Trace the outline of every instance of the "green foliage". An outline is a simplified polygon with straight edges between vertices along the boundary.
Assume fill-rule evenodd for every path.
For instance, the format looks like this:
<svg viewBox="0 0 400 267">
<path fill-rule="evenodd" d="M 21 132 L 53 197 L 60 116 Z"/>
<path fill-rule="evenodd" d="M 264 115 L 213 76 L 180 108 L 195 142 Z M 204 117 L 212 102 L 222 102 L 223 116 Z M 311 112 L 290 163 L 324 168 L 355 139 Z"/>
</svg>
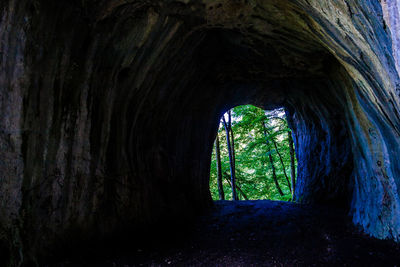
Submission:
<svg viewBox="0 0 400 267">
<path fill-rule="evenodd" d="M 290 154 L 288 136 L 289 129 L 282 109 L 267 112 L 259 108 L 249 105 L 235 107 L 232 111 L 232 129 L 234 134 L 235 148 L 235 160 L 237 184 L 249 199 L 266 199 L 291 201 L 291 193 L 277 152 L 273 144 L 275 142 L 282 157 L 286 172 L 290 180 Z M 223 185 L 226 199 L 232 199 L 232 194 L 230 186 L 227 180 L 230 179 L 229 160 L 224 127 L 220 124 L 218 134 L 220 142 L 221 158 L 221 164 L 223 176 Z M 211 164 L 210 181 L 210 190 L 214 200 L 218 200 L 217 170 L 216 166 L 215 147 L 214 147 Z M 280 195 L 275 185 L 272 175 L 271 165 L 269 159 L 269 153 L 273 158 L 279 184 L 285 196 Z M 238 192 L 240 199 L 244 199 L 242 195 Z M 266 134 L 263 133 L 265 128 Z"/>
</svg>

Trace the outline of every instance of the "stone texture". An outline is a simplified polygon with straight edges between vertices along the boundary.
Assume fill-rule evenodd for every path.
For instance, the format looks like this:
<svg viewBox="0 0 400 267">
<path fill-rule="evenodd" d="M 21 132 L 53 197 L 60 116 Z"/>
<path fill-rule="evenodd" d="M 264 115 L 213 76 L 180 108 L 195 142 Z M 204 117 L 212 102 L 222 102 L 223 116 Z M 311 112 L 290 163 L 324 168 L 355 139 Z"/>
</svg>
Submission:
<svg viewBox="0 0 400 267">
<path fill-rule="evenodd" d="M 399 188 L 400 184 L 399 107 L 399 79 L 395 64 L 397 50 L 393 49 L 388 25 L 395 29 L 396 18 L 393 7 L 384 9 L 391 22 L 385 24 L 381 4 L 372 0 L 338 1 L 306 0 L 242 0 L 165 1 L 91 0 L 85 1 L 8 0 L 0 2 L 0 145 L 0 218 L 2 246 L 8 248 L 12 258 L 11 265 L 47 256 L 55 244 L 84 239 L 104 239 L 124 231 L 137 231 L 150 224 L 168 220 L 182 220 L 211 206 L 208 179 L 210 156 L 219 118 L 224 111 L 236 105 L 251 103 L 267 109 L 282 106 L 286 107 L 294 133 L 299 163 L 298 201 L 341 205 L 348 209 L 355 224 L 361 225 L 365 232 L 379 238 L 400 239 Z"/>
<path fill-rule="evenodd" d="M 395 59 L 397 71 L 400 72 L 400 34 L 399 36 L 400 30 L 400 0 L 382 0 L 381 2 L 382 6 L 384 19 L 385 20 L 384 29 L 388 26 L 391 31 L 392 42 L 393 48 L 393 55 Z"/>
</svg>

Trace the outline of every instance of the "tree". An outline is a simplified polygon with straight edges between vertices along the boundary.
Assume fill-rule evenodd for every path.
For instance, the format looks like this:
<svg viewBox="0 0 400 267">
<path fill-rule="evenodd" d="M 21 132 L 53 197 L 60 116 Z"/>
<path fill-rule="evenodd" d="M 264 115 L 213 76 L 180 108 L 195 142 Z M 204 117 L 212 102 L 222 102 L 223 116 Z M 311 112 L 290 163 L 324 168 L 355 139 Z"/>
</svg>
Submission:
<svg viewBox="0 0 400 267">
<path fill-rule="evenodd" d="M 276 175 L 276 171 L 274 163 L 271 152 L 271 149 L 270 142 L 269 142 L 266 128 L 265 121 L 262 121 L 262 124 L 264 133 L 265 141 L 267 145 L 269 152 L 268 150 L 268 155 L 272 171 L 272 176 L 276 187 L 280 195 L 283 196 L 284 194 L 282 191 L 280 186 Z"/>
<path fill-rule="evenodd" d="M 295 196 L 296 172 L 295 159 L 294 144 L 291 131 L 288 131 L 288 136 L 290 153 L 291 171 L 292 190 L 292 202 L 295 198 Z"/>
<path fill-rule="evenodd" d="M 218 186 L 219 198 L 220 200 L 224 200 L 225 199 L 223 187 L 222 178 L 221 158 L 220 152 L 220 148 L 219 139 L 218 135 L 217 135 L 215 143 L 216 162 L 217 172 L 217 178 Z"/>
<path fill-rule="evenodd" d="M 236 187 L 235 168 L 233 156 L 230 139 L 230 132 L 231 122 L 231 118 L 229 118 L 229 127 L 225 119 L 225 116 L 222 117 L 222 118 L 224 126 L 226 133 L 227 146 L 228 150 L 230 167 L 231 178 L 232 198 L 234 200 L 238 200 L 236 192 Z"/>
<path fill-rule="evenodd" d="M 275 140 L 274 135 L 273 137 L 272 135 L 271 140 L 275 148 L 275 150 L 279 158 L 279 160 L 281 164 L 284 175 L 286 179 L 288 188 L 289 188 L 290 192 L 292 192 L 291 186 L 291 182 L 290 184 L 289 179 L 286 172 L 286 168 L 282 158 L 281 152 L 280 154 L 277 144 L 277 142 Z M 265 120 L 264 123 L 264 128 L 267 134 L 268 133 L 270 135 L 269 131 L 267 129 L 266 131 Z M 267 139 L 267 136 L 266 137 Z"/>
<path fill-rule="evenodd" d="M 242 195 L 245 200 L 248 200 L 248 198 L 244 192 L 243 192 L 241 188 L 237 183 L 235 186 L 236 188 Z M 225 173 L 225 177 L 228 183 L 231 185 L 231 183 L 229 179 L 228 180 L 229 174 L 228 176 L 225 172 L 224 175 Z"/>
</svg>

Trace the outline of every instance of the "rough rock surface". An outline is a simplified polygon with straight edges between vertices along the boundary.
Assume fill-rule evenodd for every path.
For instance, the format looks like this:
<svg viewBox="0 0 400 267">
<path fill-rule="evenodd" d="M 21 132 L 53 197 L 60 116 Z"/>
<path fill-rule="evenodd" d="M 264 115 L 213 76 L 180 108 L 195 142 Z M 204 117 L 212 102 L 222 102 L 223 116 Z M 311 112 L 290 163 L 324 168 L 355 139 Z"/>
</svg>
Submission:
<svg viewBox="0 0 400 267">
<path fill-rule="evenodd" d="M 269 0 L 163 0 L 59 0 L 6 0 L 0 2 L 0 207 L 1 246 L 11 258 L 11 265 L 47 256 L 54 243 L 71 240 L 102 238 L 140 229 L 151 223 L 168 220 L 182 220 L 212 205 L 208 185 L 210 155 L 219 117 L 225 110 L 239 104 L 251 103 L 267 109 L 282 106 L 286 107 L 294 133 L 299 164 L 296 194 L 299 202 L 316 203 L 334 203 L 348 209 L 354 223 L 360 225 L 365 232 L 378 238 L 400 239 L 400 163 L 400 132 L 399 97 L 400 83 L 395 61 L 398 57 L 397 6 L 372 0 Z"/>
<path fill-rule="evenodd" d="M 385 23 L 384 27 L 388 26 L 391 31 L 392 42 L 393 46 L 393 55 L 395 59 L 396 63 L 397 71 L 400 72 L 400 33 L 399 35 L 400 29 L 400 0 L 382 0 L 381 2 L 382 6 Z"/>
</svg>

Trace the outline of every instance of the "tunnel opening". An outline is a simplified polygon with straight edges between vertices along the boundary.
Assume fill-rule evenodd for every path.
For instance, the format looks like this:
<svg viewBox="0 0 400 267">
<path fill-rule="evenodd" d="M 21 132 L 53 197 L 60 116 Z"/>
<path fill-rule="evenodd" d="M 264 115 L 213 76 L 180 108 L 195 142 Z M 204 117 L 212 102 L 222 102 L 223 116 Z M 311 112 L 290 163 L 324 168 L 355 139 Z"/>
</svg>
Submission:
<svg viewBox="0 0 400 267">
<path fill-rule="evenodd" d="M 209 177 L 211 168 L 209 164 L 220 119 L 225 112 L 233 107 L 250 103 L 264 110 L 272 110 L 284 107 L 289 125 L 293 132 L 298 164 L 297 185 L 295 189 L 295 202 L 326 204 L 343 207 L 347 210 L 351 209 L 351 201 L 353 194 L 352 175 L 354 167 L 353 162 L 354 142 L 351 130 L 353 121 L 350 101 L 354 97 L 349 77 L 340 62 L 322 47 L 310 40 L 305 43 L 305 47 L 293 49 L 292 45 L 275 40 L 266 42 L 243 36 L 242 32 L 236 30 L 212 29 L 207 31 L 196 53 L 203 64 L 201 71 L 209 70 L 211 76 L 207 76 L 208 85 L 201 85 L 202 90 L 192 96 L 193 103 L 198 103 L 198 109 L 209 110 L 200 115 L 207 121 L 192 131 L 203 131 L 207 128 L 211 129 L 202 135 L 207 150 L 199 153 L 205 155 L 201 161 L 207 163 L 207 173 L 203 172 L 197 176 L 200 182 L 205 177 Z M 209 195 L 209 179 L 199 187 L 206 192 L 202 194 Z"/>
<path fill-rule="evenodd" d="M 233 108 L 226 112 L 221 119 L 211 158 L 210 189 L 213 200 L 234 200 L 235 195 L 237 200 L 258 200 L 263 199 L 287 201 L 294 199 L 294 192 L 296 176 L 297 163 L 291 129 L 288 127 L 284 108 L 266 111 L 251 105 L 241 105 Z M 235 185 L 235 193 L 231 185 Z M 234 172 L 234 178 L 230 173 Z M 227 151 L 230 146 L 231 152 Z"/>
</svg>

